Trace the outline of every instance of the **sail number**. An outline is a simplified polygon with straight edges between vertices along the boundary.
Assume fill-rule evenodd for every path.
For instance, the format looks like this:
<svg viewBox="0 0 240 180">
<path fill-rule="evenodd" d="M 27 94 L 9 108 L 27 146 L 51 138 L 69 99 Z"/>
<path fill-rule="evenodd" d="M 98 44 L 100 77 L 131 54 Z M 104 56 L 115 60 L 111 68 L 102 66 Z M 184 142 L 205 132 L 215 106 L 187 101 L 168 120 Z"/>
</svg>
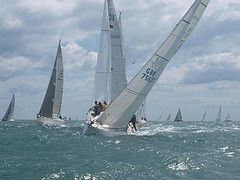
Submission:
<svg viewBox="0 0 240 180">
<path fill-rule="evenodd" d="M 154 78 L 154 76 L 156 73 L 157 72 L 149 68 L 147 68 L 147 69 L 142 75 L 141 79 L 143 79 L 148 82 L 152 82 L 157 78 Z"/>
<path fill-rule="evenodd" d="M 115 21 L 115 15 L 113 14 L 109 14 L 109 20 L 111 21 Z"/>
</svg>

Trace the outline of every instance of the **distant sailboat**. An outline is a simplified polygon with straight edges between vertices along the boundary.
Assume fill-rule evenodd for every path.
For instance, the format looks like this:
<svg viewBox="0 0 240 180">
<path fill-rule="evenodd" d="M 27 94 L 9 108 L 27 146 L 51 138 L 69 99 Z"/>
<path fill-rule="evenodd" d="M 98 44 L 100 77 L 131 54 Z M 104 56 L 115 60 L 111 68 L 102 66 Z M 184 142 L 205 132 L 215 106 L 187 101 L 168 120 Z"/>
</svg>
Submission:
<svg viewBox="0 0 240 180">
<path fill-rule="evenodd" d="M 221 121 L 221 105 L 220 105 L 217 116 L 216 121 L 217 122 Z"/>
<path fill-rule="evenodd" d="M 11 100 L 7 110 L 3 118 L 2 117 L 2 121 L 15 121 L 13 117 L 14 110 L 15 106 L 15 94 L 13 94 L 13 96 Z"/>
<path fill-rule="evenodd" d="M 137 74 L 130 82 L 121 92 L 108 107 L 105 111 L 95 118 L 85 124 L 106 131 L 111 130 L 115 131 L 118 130 L 122 131 L 126 131 L 126 127 L 131 119 L 150 91 L 156 82 L 171 59 L 188 37 L 193 30 L 197 24 L 208 4 L 210 0 L 196 0 L 165 41 L 147 62 Z M 86 132 L 87 128 L 84 128 L 83 134 Z"/>
<path fill-rule="evenodd" d="M 166 120 L 166 121 L 170 121 L 171 116 L 170 112 Z"/>
<path fill-rule="evenodd" d="M 201 120 L 201 121 L 205 121 L 204 120 L 206 116 L 206 110 Z"/>
<path fill-rule="evenodd" d="M 162 117 L 162 113 L 159 118 L 158 117 L 157 121 L 160 121 Z"/>
<path fill-rule="evenodd" d="M 60 113 L 61 109 L 63 90 L 63 63 L 61 47 L 60 40 L 59 43 L 56 57 L 49 84 L 40 110 L 38 115 L 37 116 L 37 121 L 39 124 L 48 125 L 52 125 L 56 126 L 60 125 L 64 123 L 64 121 L 62 118 Z"/>
<path fill-rule="evenodd" d="M 232 121 L 230 117 L 230 116 L 229 112 L 226 117 L 225 122 L 231 122 Z"/>
<path fill-rule="evenodd" d="M 180 109 L 180 107 L 174 120 L 175 121 L 179 122 L 183 121 Z"/>
</svg>

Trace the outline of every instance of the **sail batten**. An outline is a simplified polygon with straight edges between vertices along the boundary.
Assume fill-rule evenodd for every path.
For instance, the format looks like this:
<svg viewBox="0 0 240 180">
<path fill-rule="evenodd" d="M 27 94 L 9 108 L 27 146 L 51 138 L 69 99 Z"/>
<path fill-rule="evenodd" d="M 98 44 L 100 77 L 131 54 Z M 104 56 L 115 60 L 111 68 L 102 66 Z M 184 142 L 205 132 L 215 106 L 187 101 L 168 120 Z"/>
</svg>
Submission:
<svg viewBox="0 0 240 180">
<path fill-rule="evenodd" d="M 113 102 L 109 106 L 102 115 L 98 118 L 97 122 L 101 124 L 106 124 L 114 128 L 122 128 L 126 126 L 146 97 L 162 73 L 166 66 L 170 60 L 182 45 L 190 34 L 196 25 L 198 21 L 195 17 L 201 17 L 206 7 L 199 4 L 204 1 L 204 4 L 208 4 L 210 0 L 196 0 L 188 11 L 185 15 L 180 21 L 168 37 L 154 54 L 137 74 L 130 82 L 127 86 Z"/>
</svg>

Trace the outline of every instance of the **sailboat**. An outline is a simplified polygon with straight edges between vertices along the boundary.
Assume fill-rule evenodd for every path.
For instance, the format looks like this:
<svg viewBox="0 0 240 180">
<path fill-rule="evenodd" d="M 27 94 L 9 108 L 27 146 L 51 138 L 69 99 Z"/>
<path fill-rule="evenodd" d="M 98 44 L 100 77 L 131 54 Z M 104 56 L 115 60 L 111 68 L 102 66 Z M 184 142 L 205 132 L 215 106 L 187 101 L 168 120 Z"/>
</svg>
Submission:
<svg viewBox="0 0 240 180">
<path fill-rule="evenodd" d="M 221 105 L 220 105 L 217 115 L 216 122 L 217 122 L 221 121 Z"/>
<path fill-rule="evenodd" d="M 157 121 L 160 121 L 162 117 L 162 113 L 159 118 L 158 117 Z"/>
<path fill-rule="evenodd" d="M 38 115 L 37 116 L 37 120 L 38 124 L 49 125 L 57 126 L 62 124 L 65 122 L 62 118 L 60 113 L 61 109 L 63 90 L 63 61 L 61 47 L 61 41 L 59 41 L 57 53 L 52 73 L 46 93 L 41 107 Z"/>
<path fill-rule="evenodd" d="M 225 122 L 232 122 L 231 117 L 230 119 L 230 114 L 228 113 L 226 117 Z"/>
<path fill-rule="evenodd" d="M 110 130 L 117 131 L 126 131 L 126 128 L 129 122 L 152 88 L 156 82 L 171 59 L 188 37 L 195 27 L 206 8 L 210 0 L 196 0 L 184 16 L 176 26 L 172 32 L 158 49 L 137 74 L 111 103 L 105 111 L 95 118 L 88 121 L 84 126 L 83 133 L 84 135 L 89 126 L 106 131 Z"/>
<path fill-rule="evenodd" d="M 171 116 L 170 112 L 166 120 L 166 121 L 170 121 Z"/>
<path fill-rule="evenodd" d="M 13 94 L 13 95 L 7 110 L 3 118 L 2 117 L 2 121 L 15 121 L 13 117 L 14 110 L 15 106 L 15 94 Z"/>
<path fill-rule="evenodd" d="M 127 85 L 126 72 L 126 59 L 124 54 L 122 26 L 121 13 L 119 14 L 119 18 L 117 18 L 116 11 L 114 5 L 113 0 L 105 0 L 102 21 L 100 39 L 98 53 L 96 72 L 95 77 L 94 88 L 93 101 L 103 102 L 104 101 L 108 102 L 108 104 L 112 102 L 120 93 Z M 87 118 L 89 121 L 97 117 L 92 116 L 93 111 L 89 111 Z"/>
<path fill-rule="evenodd" d="M 183 121 L 180 109 L 180 107 L 174 120 L 174 121 L 179 122 Z"/>
<path fill-rule="evenodd" d="M 201 120 L 201 121 L 205 121 L 204 120 L 206 116 L 206 111 L 205 111 L 203 116 Z"/>
</svg>

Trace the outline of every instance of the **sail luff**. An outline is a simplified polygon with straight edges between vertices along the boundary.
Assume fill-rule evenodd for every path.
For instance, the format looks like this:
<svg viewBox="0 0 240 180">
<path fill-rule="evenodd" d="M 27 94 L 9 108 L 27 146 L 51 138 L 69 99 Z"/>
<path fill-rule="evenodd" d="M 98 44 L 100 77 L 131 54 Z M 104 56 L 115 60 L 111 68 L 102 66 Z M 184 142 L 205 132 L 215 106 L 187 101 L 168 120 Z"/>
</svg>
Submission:
<svg viewBox="0 0 240 180">
<path fill-rule="evenodd" d="M 106 124 L 114 128 L 121 128 L 125 127 L 133 116 L 136 111 L 152 88 L 160 76 L 166 66 L 170 60 L 190 34 L 200 18 L 208 4 L 209 0 L 196 0 L 189 10 L 174 29 L 172 32 L 160 47 L 138 73 L 121 93 L 109 106 L 97 121 L 101 124 Z"/>
</svg>

